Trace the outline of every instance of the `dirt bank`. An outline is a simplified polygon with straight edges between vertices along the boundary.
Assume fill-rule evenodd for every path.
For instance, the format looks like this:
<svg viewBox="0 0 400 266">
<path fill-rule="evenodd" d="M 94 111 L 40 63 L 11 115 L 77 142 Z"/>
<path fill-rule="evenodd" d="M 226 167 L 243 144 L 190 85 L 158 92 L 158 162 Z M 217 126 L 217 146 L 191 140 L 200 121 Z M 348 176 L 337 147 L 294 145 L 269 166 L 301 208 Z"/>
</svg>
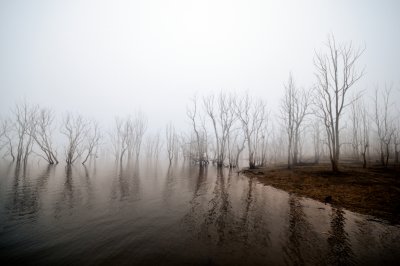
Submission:
<svg viewBox="0 0 400 266">
<path fill-rule="evenodd" d="M 301 196 L 305 196 L 322 202 L 326 201 L 334 206 L 343 207 L 350 210 L 364 214 L 372 215 L 378 218 L 383 219 L 392 223 L 400 224 L 400 167 L 394 167 L 387 169 L 378 166 L 374 166 L 367 169 L 363 169 L 358 165 L 349 164 L 341 166 L 341 173 L 334 173 L 330 171 L 330 165 L 324 165 L 307 165 L 297 166 L 291 170 L 284 166 L 276 167 L 261 168 L 252 170 L 243 170 L 242 173 L 249 177 L 256 177 L 260 182 Z"/>
</svg>

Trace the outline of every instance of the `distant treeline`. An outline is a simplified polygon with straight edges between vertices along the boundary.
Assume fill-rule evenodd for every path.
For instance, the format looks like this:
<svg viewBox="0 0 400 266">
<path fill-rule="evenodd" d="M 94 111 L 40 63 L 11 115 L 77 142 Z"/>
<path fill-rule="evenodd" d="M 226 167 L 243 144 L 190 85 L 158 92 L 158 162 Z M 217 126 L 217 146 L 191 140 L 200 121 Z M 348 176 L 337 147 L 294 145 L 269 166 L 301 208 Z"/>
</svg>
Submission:
<svg viewBox="0 0 400 266">
<path fill-rule="evenodd" d="M 24 102 L 15 104 L 8 116 L 1 119 L 0 138 L 0 151 L 4 159 L 26 164 L 31 155 L 41 158 L 50 164 L 56 164 L 62 160 L 69 165 L 78 162 L 83 164 L 102 155 L 108 154 L 121 164 L 144 156 L 148 159 L 157 160 L 161 154 L 167 155 L 170 163 L 181 158 L 203 167 L 211 162 L 219 167 L 238 167 L 240 157 L 246 157 L 250 168 L 260 167 L 285 162 L 290 168 L 304 161 L 318 163 L 322 160 L 329 160 L 333 171 L 339 171 L 339 162 L 344 157 L 358 161 L 366 168 L 371 161 L 377 161 L 387 167 L 390 163 L 399 164 L 400 125 L 399 98 L 392 97 L 393 87 L 376 88 L 373 100 L 369 99 L 360 91 L 356 91 L 355 86 L 365 73 L 357 64 L 364 51 L 349 44 L 337 44 L 333 36 L 328 39 L 325 51 L 315 54 L 314 61 L 316 82 L 306 90 L 297 86 L 291 73 L 284 87 L 284 93 L 278 110 L 271 110 L 263 99 L 263 95 L 236 94 L 222 91 L 218 93 L 193 97 L 189 102 L 186 113 L 191 126 L 186 130 L 178 132 L 171 121 L 165 126 L 165 130 L 152 134 L 147 133 L 148 122 L 146 115 L 139 112 L 124 118 L 116 118 L 113 127 L 107 130 L 102 130 L 98 121 L 87 119 L 82 115 L 67 113 L 58 121 L 53 110 Z M 56 145 L 56 140 L 63 138 L 62 145 Z"/>
</svg>

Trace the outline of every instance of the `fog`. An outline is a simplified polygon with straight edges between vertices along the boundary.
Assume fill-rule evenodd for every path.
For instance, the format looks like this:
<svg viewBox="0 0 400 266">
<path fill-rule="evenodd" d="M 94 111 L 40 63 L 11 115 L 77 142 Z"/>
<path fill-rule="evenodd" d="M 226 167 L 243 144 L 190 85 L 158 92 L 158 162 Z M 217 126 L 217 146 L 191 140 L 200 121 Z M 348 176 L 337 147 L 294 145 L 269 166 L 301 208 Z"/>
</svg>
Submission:
<svg viewBox="0 0 400 266">
<path fill-rule="evenodd" d="M 400 50 L 400 37 L 398 32 L 399 18 L 397 13 L 400 7 L 398 1 L 310 1 L 201 1 L 111 1 L 0 1 L 0 114 L 5 114 L 18 101 L 26 99 L 33 103 L 52 108 L 59 114 L 69 111 L 78 112 L 96 119 L 107 126 L 115 115 L 123 116 L 141 109 L 148 117 L 150 131 L 163 128 L 171 119 L 178 128 L 188 127 L 185 110 L 189 100 L 195 93 L 206 93 L 223 91 L 248 92 L 267 101 L 271 109 L 275 108 L 283 94 L 283 85 L 291 71 L 299 87 L 311 87 L 315 82 L 313 60 L 315 52 L 322 48 L 329 34 L 334 34 L 338 41 L 367 47 L 359 65 L 366 68 L 365 77 L 356 85 L 357 89 L 372 90 L 376 84 L 389 83 L 399 88 Z"/>
<path fill-rule="evenodd" d="M 170 163 L 180 155 L 201 164 L 211 161 L 237 168 L 239 157 L 248 158 L 251 167 L 287 161 L 289 167 L 312 157 L 318 163 L 320 157 L 331 160 L 334 171 L 341 153 L 357 160 L 374 161 L 380 156 L 381 163 L 387 166 L 390 159 L 397 163 L 399 159 L 400 122 L 397 118 L 399 113 L 400 83 L 398 72 L 400 68 L 400 36 L 396 30 L 399 20 L 395 11 L 400 6 L 394 2 L 379 4 L 372 2 L 322 2 L 310 1 L 300 4 L 296 2 L 242 1 L 117 1 L 112 4 L 106 1 L 42 1 L 34 3 L 21 1 L 5 1 L 1 3 L 0 86 L 0 148 L 3 156 L 18 162 L 27 160 L 29 154 L 40 152 L 49 163 L 58 162 L 62 156 L 71 165 L 79 156 L 81 163 L 100 154 L 112 156 L 121 162 L 143 152 L 168 155 Z"/>
<path fill-rule="evenodd" d="M 141 1 L 59 0 L 35 1 L 3 0 L 0 4 L 0 226 L 0 265 L 40 264 L 47 265 L 313 265 L 395 265 L 400 259 L 400 230 L 399 199 L 400 133 L 400 66 L 399 1 L 237 1 L 145 0 Z"/>
</svg>

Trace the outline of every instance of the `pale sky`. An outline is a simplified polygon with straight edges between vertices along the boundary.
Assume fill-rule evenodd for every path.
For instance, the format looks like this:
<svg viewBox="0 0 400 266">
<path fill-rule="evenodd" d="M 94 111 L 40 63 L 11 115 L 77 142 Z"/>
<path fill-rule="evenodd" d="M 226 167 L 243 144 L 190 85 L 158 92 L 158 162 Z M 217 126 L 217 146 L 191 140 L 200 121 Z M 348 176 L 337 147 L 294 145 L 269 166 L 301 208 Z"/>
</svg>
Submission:
<svg viewBox="0 0 400 266">
<path fill-rule="evenodd" d="M 178 125 L 186 124 L 185 108 L 190 97 L 196 92 L 203 93 L 223 90 L 240 92 L 248 90 L 252 94 L 265 99 L 274 108 L 282 95 L 283 86 L 291 70 L 298 86 L 309 87 L 315 82 L 313 60 L 315 50 L 320 51 L 330 32 L 334 34 L 338 42 L 352 41 L 355 46 L 366 46 L 366 50 L 360 61 L 360 68 L 366 67 L 366 73 L 356 88 L 370 90 L 377 84 L 392 83 L 396 88 L 400 88 L 400 1 L 322 1 L 224 1 L 212 0 L 188 1 L 149 0 L 141 1 L 86 1 L 82 0 L 72 1 L 36 1 L 0 0 L 0 114 L 5 115 L 15 102 L 25 98 L 30 102 L 53 108 L 60 114 L 68 110 L 109 122 L 115 115 L 124 116 L 139 109 L 146 113 L 151 127 L 163 128 L 170 119 Z"/>
</svg>

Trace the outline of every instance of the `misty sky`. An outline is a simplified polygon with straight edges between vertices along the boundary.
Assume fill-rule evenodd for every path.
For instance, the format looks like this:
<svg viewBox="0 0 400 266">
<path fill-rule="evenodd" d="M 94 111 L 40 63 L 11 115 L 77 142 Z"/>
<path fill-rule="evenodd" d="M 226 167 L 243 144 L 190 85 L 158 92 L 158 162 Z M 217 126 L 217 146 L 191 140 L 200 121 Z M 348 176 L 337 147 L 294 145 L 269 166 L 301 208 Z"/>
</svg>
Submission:
<svg viewBox="0 0 400 266">
<path fill-rule="evenodd" d="M 122 116 L 140 109 L 149 116 L 150 127 L 163 127 L 169 120 L 173 120 L 179 125 L 185 125 L 185 107 L 195 92 L 203 93 L 222 90 L 239 92 L 248 90 L 251 94 L 262 97 L 274 108 L 282 94 L 283 85 L 291 70 L 298 85 L 304 87 L 311 87 L 315 81 L 313 63 L 314 52 L 322 49 L 329 33 L 333 33 L 338 41 L 352 41 L 357 46 L 366 46 L 366 50 L 360 62 L 360 68 L 366 66 L 366 74 L 356 87 L 371 90 L 377 84 L 392 83 L 395 88 L 400 88 L 400 1 L 204 1 L 170 1 L 166 0 L 124 1 L 70 1 L 38 1 L 0 0 L 0 114 L 4 115 L 15 102 L 25 98 L 31 102 L 54 108 L 60 114 L 67 110 L 77 112 L 109 122 L 115 114 Z"/>
</svg>

